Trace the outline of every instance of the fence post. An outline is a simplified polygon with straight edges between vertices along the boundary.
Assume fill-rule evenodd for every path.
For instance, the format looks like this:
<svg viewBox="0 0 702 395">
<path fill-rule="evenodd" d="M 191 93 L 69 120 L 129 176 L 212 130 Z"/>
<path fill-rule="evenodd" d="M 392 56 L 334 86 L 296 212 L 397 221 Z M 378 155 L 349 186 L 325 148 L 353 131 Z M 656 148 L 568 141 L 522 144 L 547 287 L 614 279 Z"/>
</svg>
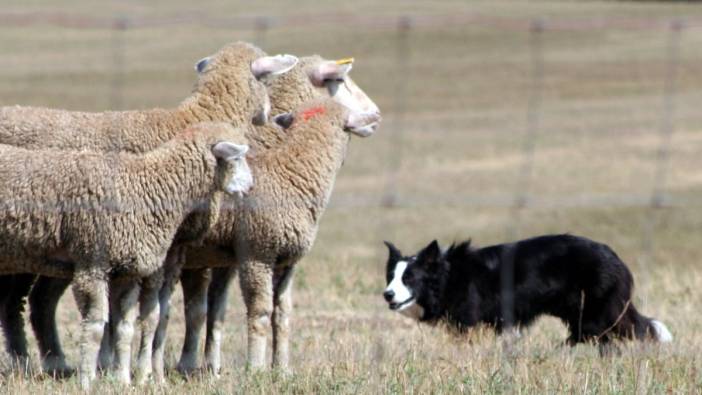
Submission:
<svg viewBox="0 0 702 395">
<path fill-rule="evenodd" d="M 671 22 L 668 31 L 669 35 L 666 49 L 667 53 L 667 60 L 662 99 L 662 108 L 659 133 L 660 141 L 655 160 L 655 168 L 648 215 L 645 221 L 642 240 L 643 264 L 648 264 L 653 257 L 656 227 L 661 209 L 666 206 L 666 185 L 670 168 L 670 163 L 672 139 L 675 128 L 675 116 L 677 92 L 677 80 L 679 71 L 681 36 L 685 26 L 683 20 L 676 19 Z"/>
<path fill-rule="evenodd" d="M 112 27 L 111 50 L 113 70 L 112 71 L 112 80 L 110 85 L 109 106 L 110 110 L 118 110 L 123 109 L 124 101 L 125 67 L 125 33 L 129 26 L 129 19 L 126 17 L 120 17 L 114 20 Z"/>
<path fill-rule="evenodd" d="M 665 205 L 665 191 L 670 162 L 670 154 L 674 124 L 677 89 L 677 76 L 679 69 L 680 46 L 681 36 L 684 25 L 682 21 L 676 19 L 671 23 L 669 33 L 669 38 L 667 46 L 667 63 L 663 99 L 663 110 L 661 118 L 660 132 L 661 138 L 660 144 L 656 158 L 656 169 L 654 179 L 654 184 L 651 199 L 651 204 L 652 208 L 659 208 Z"/>
<path fill-rule="evenodd" d="M 518 173 L 513 204 L 513 219 L 508 226 L 508 239 L 514 239 L 518 237 L 521 224 L 521 217 L 522 211 L 529 203 L 536 151 L 536 141 L 540 125 L 541 111 L 541 104 L 544 85 L 544 65 L 543 42 L 544 22 L 540 20 L 533 20 L 530 25 L 529 32 L 530 78 L 529 94 L 527 100 L 526 126 L 522 148 L 522 163 Z"/>
<path fill-rule="evenodd" d="M 513 214 L 508 226 L 508 240 L 518 239 L 524 209 L 528 204 L 536 151 L 536 140 L 540 124 L 544 69 L 543 40 L 544 22 L 540 20 L 532 20 L 529 29 L 530 85 L 526 116 L 526 127 L 522 149 L 523 162 L 518 172 L 514 201 L 512 207 Z M 503 263 L 500 272 L 500 288 L 501 312 L 503 320 L 501 324 L 506 331 L 506 336 L 502 339 L 503 349 L 502 367 L 509 379 L 513 381 L 513 364 L 515 357 L 513 343 L 518 336 L 518 328 L 514 327 L 515 318 L 514 265 L 514 251 L 508 249 L 502 257 Z"/>
<path fill-rule="evenodd" d="M 409 42 L 409 36 L 412 28 L 413 20 L 408 16 L 403 16 L 398 19 L 397 30 L 396 53 L 396 68 L 395 73 L 396 77 L 395 96 L 395 110 L 393 126 L 391 130 L 389 150 L 387 154 L 388 164 L 388 170 L 385 188 L 381 203 L 381 207 L 397 207 L 399 196 L 397 185 L 403 158 L 403 147 L 404 143 L 403 133 L 406 128 L 406 121 L 408 86 L 410 80 L 409 69 L 409 65 L 411 57 Z"/>
</svg>

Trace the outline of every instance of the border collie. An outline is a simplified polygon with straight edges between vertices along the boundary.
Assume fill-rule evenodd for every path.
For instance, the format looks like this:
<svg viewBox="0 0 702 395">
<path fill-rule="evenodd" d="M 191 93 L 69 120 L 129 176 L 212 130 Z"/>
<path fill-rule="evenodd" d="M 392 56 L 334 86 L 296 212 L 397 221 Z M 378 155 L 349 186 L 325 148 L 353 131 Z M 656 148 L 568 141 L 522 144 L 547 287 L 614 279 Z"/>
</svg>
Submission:
<svg viewBox="0 0 702 395">
<path fill-rule="evenodd" d="M 517 329 L 528 326 L 540 315 L 547 314 L 561 319 L 569 328 L 568 344 L 573 345 L 580 342 L 594 342 L 599 344 L 601 353 L 605 353 L 607 344 L 614 339 L 649 339 L 661 342 L 672 342 L 672 336 L 664 324 L 639 314 L 632 302 L 633 277 L 627 267 L 609 246 L 585 238 L 569 235 L 547 235 L 510 243 L 474 249 L 468 241 L 453 245 L 443 253 L 436 239 L 414 256 L 404 256 L 391 242 L 385 242 L 389 250 L 387 266 L 387 286 L 383 295 L 390 309 L 429 324 L 444 322 L 461 331 L 482 323 L 493 326 L 498 333 L 508 328 Z"/>
</svg>

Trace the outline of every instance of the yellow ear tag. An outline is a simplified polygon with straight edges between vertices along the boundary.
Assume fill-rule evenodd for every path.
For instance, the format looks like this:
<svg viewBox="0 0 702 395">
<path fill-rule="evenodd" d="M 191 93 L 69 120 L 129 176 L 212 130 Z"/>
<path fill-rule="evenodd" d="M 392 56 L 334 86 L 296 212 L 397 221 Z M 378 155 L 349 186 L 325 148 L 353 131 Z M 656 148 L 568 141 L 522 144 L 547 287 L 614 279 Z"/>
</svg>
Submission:
<svg viewBox="0 0 702 395">
<path fill-rule="evenodd" d="M 334 62 L 338 65 L 352 64 L 354 62 L 354 58 L 352 57 L 348 57 L 350 58 L 345 58 L 337 60 Z"/>
</svg>

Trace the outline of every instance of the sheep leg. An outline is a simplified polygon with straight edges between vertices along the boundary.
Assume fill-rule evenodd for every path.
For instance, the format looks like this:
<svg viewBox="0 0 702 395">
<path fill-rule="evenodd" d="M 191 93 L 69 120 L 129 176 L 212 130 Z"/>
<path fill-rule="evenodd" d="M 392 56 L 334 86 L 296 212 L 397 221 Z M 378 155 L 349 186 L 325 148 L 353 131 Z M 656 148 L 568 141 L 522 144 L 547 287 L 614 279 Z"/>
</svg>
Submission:
<svg viewBox="0 0 702 395">
<path fill-rule="evenodd" d="M 266 359 L 267 329 L 269 325 L 273 306 L 273 279 L 272 270 L 273 264 L 261 261 L 246 261 L 241 267 L 240 285 L 247 310 L 248 354 L 248 368 L 258 370 L 264 368 Z"/>
<path fill-rule="evenodd" d="M 165 379 L 165 364 L 164 360 L 166 336 L 166 332 L 168 324 L 170 311 L 170 298 L 173 292 L 177 276 L 173 277 L 168 276 L 165 280 L 163 285 L 159 291 L 158 297 L 159 309 L 159 317 L 152 345 L 152 364 L 154 377 L 157 382 L 163 382 Z"/>
<path fill-rule="evenodd" d="M 7 351 L 10 356 L 13 370 L 17 369 L 21 372 L 28 373 L 29 365 L 29 356 L 27 348 L 26 335 L 24 328 L 24 321 L 22 316 L 24 309 L 24 298 L 29 292 L 35 277 L 33 274 L 0 275 L 0 289 L 4 290 L 0 304 L 0 321 L 6 341 L 6 347 Z"/>
<path fill-rule="evenodd" d="M 39 276 L 34 285 L 29 296 L 30 312 L 30 321 L 37 340 L 42 360 L 43 372 L 55 377 L 66 377 L 74 374 L 74 369 L 66 363 L 65 355 L 62 349 L 56 323 L 56 312 L 59 300 L 70 284 L 70 280 L 66 279 Z"/>
<path fill-rule="evenodd" d="M 183 293 L 184 303 L 184 313 L 186 321 L 186 326 L 185 337 L 181 354 L 180 359 L 177 365 L 177 370 L 181 373 L 187 375 L 198 369 L 199 337 L 207 317 L 208 287 L 211 279 L 211 269 L 192 269 L 190 270 L 184 270 L 181 276 L 181 285 Z"/>
<path fill-rule="evenodd" d="M 138 384 L 143 384 L 150 377 L 152 372 L 153 350 L 154 337 L 159 325 L 161 307 L 159 302 L 159 294 L 164 282 L 162 272 L 158 272 L 143 281 L 139 298 L 140 310 L 141 338 L 139 352 L 137 361 L 136 380 Z M 159 380 L 163 380 L 163 375 L 160 374 Z"/>
<path fill-rule="evenodd" d="M 114 349 L 113 341 L 114 325 L 115 319 L 111 311 L 109 320 L 105 325 L 102 340 L 100 346 L 98 357 L 98 370 L 104 373 L 110 370 L 112 367 L 114 359 Z M 111 294 L 109 300 L 114 298 Z"/>
<path fill-rule="evenodd" d="M 114 321 L 114 337 L 113 341 L 115 346 L 115 368 L 118 381 L 125 384 L 129 384 L 131 380 L 130 374 L 131 354 L 131 348 L 134 332 L 134 323 L 136 319 L 136 303 L 139 293 L 139 287 L 137 283 L 132 281 L 125 281 L 118 284 L 111 284 L 113 289 L 110 296 L 110 303 L 111 317 Z"/>
<path fill-rule="evenodd" d="M 289 348 L 290 318 L 292 311 L 292 280 L 294 268 L 291 263 L 286 266 L 281 268 L 276 268 L 274 279 L 274 293 L 273 328 L 273 367 L 285 372 L 289 372 Z"/>
<path fill-rule="evenodd" d="M 74 276 L 73 289 L 75 299 L 82 317 L 81 328 L 80 347 L 79 381 L 82 388 L 87 390 L 91 383 L 95 379 L 98 351 L 108 316 L 108 282 L 105 275 L 84 270 L 77 270 Z"/>
<path fill-rule="evenodd" d="M 164 360 L 166 333 L 169 319 L 170 307 L 170 299 L 177 281 L 181 274 L 182 268 L 185 262 L 185 250 L 181 247 L 171 247 L 168 251 L 164 265 L 162 280 L 157 293 L 153 295 L 158 299 L 158 312 L 157 321 L 153 338 L 150 342 L 142 341 L 142 347 L 151 347 L 151 361 L 154 378 L 157 382 L 162 383 L 165 381 L 165 365 Z"/>
<path fill-rule="evenodd" d="M 236 266 L 229 266 L 231 267 L 214 269 L 213 277 L 207 292 L 207 328 L 205 348 L 206 367 L 216 375 L 219 374 L 221 367 L 221 345 L 223 334 L 225 316 L 226 312 L 229 286 L 236 275 L 237 270 Z"/>
</svg>

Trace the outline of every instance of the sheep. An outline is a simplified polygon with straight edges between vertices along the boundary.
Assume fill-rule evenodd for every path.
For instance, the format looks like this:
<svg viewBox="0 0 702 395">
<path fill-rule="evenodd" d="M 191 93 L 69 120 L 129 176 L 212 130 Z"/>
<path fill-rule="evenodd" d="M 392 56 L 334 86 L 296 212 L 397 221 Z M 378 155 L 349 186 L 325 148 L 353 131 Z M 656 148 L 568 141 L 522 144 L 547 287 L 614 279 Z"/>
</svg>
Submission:
<svg viewBox="0 0 702 395">
<path fill-rule="evenodd" d="M 273 81 L 267 81 L 272 101 L 273 111 L 288 111 L 300 104 L 306 98 L 327 97 L 331 94 L 337 100 L 357 110 L 377 111 L 377 108 L 353 82 L 346 74 L 350 68 L 350 62 L 334 62 L 326 61 L 317 56 L 303 58 L 299 66 L 284 75 L 276 77 Z M 184 350 L 177 368 L 182 371 L 189 371 L 196 361 L 198 332 L 204 321 L 204 309 L 190 308 L 186 312 L 188 326 Z M 252 151 L 264 150 L 281 144 L 284 137 L 275 127 L 260 127 L 246 135 L 252 146 Z M 154 344 L 154 370 L 156 378 L 163 379 L 163 352 L 165 325 L 166 320 L 162 318 Z M 47 317 L 42 321 L 45 332 L 38 332 L 40 337 L 45 333 L 55 333 L 54 309 L 48 311 L 37 308 L 37 316 Z M 187 275 L 182 275 L 184 291 L 188 296 L 186 283 L 202 288 L 202 282 L 189 280 L 207 277 L 204 270 L 192 271 Z M 211 347 L 212 331 L 208 331 L 208 364 L 219 371 L 219 347 Z M 164 286 L 167 292 L 162 292 L 161 315 L 167 314 L 167 300 L 171 290 Z M 45 291 L 58 289 L 45 286 L 40 280 L 35 286 L 32 297 L 40 284 L 39 291 Z M 213 330 L 218 335 L 221 331 L 221 314 L 217 314 L 217 324 Z M 223 303 L 217 303 L 212 312 L 223 312 Z M 48 338 L 55 340 L 55 349 L 60 349 L 57 336 L 53 335 Z M 226 301 L 226 294 L 220 291 L 218 301 Z M 51 293 L 56 301 L 61 293 L 60 286 L 59 291 Z M 203 305 L 197 301 L 185 305 L 190 307 Z M 231 279 L 233 271 L 228 273 L 226 283 Z M 149 341 L 142 339 L 141 348 Z M 32 318 L 36 307 L 32 304 Z M 340 83 L 340 79 L 345 79 L 344 84 Z M 47 327 L 54 328 L 47 331 Z M 195 314 L 190 313 L 195 309 Z"/>
<path fill-rule="evenodd" d="M 31 273 L 72 279 L 74 295 L 82 316 L 79 377 L 82 388 L 87 388 L 95 376 L 98 348 L 107 318 L 107 285 L 110 277 L 136 279 L 151 276 L 161 269 L 165 255 L 181 223 L 191 214 L 208 223 L 220 212 L 221 191 L 232 194 L 246 192 L 252 185 L 251 173 L 244 156 L 247 150 L 242 133 L 225 124 L 209 124 L 190 128 L 177 138 L 157 149 L 141 155 L 125 153 L 106 154 L 87 151 L 70 151 L 50 149 L 36 150 L 0 145 L 0 274 Z"/>
<path fill-rule="evenodd" d="M 189 268 L 196 267 L 201 260 L 212 266 L 230 265 L 230 267 L 218 268 L 208 289 L 206 288 L 210 277 L 207 271 L 202 269 L 184 271 L 181 280 L 185 302 L 186 332 L 181 356 L 176 369 L 185 374 L 197 369 L 198 339 L 207 313 L 207 331 L 205 353 L 207 367 L 216 374 L 220 367 L 220 345 L 229 284 L 236 273 L 236 266 L 230 264 L 234 257 L 219 249 L 206 252 L 205 257 L 193 263 L 193 258 L 188 261 Z M 305 100 L 331 96 L 337 101 L 358 112 L 377 112 L 378 108 L 355 84 L 347 74 L 351 70 L 352 59 L 337 61 L 326 61 L 318 56 L 301 58 L 300 66 L 270 83 L 268 88 L 274 113 L 291 111 Z M 254 151 L 257 145 L 275 146 L 275 137 L 281 135 L 262 128 L 256 128 L 257 136 L 248 136 Z M 281 350 L 276 359 L 278 365 L 285 367 L 288 359 L 286 350 L 287 336 L 275 336 L 276 350 Z M 304 251 L 313 243 L 313 237 L 297 249 Z M 163 345 L 156 341 L 154 347 L 162 350 Z M 307 229 L 306 234 L 314 235 L 313 231 Z M 276 309 L 282 312 L 283 306 Z"/>
<path fill-rule="evenodd" d="M 240 284 L 247 309 L 248 331 L 248 364 L 254 368 L 261 368 L 265 362 L 266 328 L 273 313 L 274 365 L 284 370 L 288 368 L 289 317 L 291 306 L 291 279 L 294 265 L 312 246 L 319 221 L 330 196 L 336 174 L 342 164 L 349 138 L 343 131 L 344 125 L 338 121 L 344 107 L 332 100 L 326 100 L 323 105 L 316 104 L 308 105 L 296 112 L 295 121 L 288 131 L 292 139 L 297 137 L 311 142 L 305 151 L 289 148 L 274 156 L 272 161 L 254 157 L 252 163 L 254 173 L 259 181 L 248 196 L 233 208 L 224 210 L 219 220 L 205 237 L 202 247 L 186 248 L 186 267 L 217 267 L 226 262 L 227 254 L 238 263 L 241 273 Z M 360 118 L 357 113 L 352 113 L 346 125 L 352 131 L 363 136 L 371 134 L 379 120 L 379 113 L 371 112 Z M 219 347 L 220 327 L 212 340 L 213 349 L 208 357 L 209 367 L 217 374 L 220 368 Z M 220 302 L 225 300 L 227 292 L 221 292 Z"/>
<path fill-rule="evenodd" d="M 199 77 L 194 92 L 175 109 L 94 113 L 72 112 L 42 108 L 22 107 L 0 107 L 0 143 L 30 148 L 90 149 L 100 151 L 146 152 L 169 140 L 189 125 L 202 121 L 223 121 L 238 125 L 264 121 L 271 107 L 264 86 L 257 80 L 286 72 L 296 64 L 297 58 L 291 55 L 267 56 L 259 49 L 249 44 L 238 42 L 226 46 L 213 55 L 198 62 Z M 54 374 L 63 375 L 71 372 L 59 343 L 54 318 L 57 300 L 68 285 L 67 280 L 40 278 L 34 286 L 35 291 L 30 295 L 31 322 L 38 339 L 44 370 Z M 8 351 L 14 361 L 25 361 L 28 355 L 21 317 L 21 313 L 25 292 L 5 293 L 0 318 L 7 342 Z M 15 276 L 0 279 L 0 283 L 15 284 L 15 289 L 28 289 L 34 276 Z"/>
</svg>

